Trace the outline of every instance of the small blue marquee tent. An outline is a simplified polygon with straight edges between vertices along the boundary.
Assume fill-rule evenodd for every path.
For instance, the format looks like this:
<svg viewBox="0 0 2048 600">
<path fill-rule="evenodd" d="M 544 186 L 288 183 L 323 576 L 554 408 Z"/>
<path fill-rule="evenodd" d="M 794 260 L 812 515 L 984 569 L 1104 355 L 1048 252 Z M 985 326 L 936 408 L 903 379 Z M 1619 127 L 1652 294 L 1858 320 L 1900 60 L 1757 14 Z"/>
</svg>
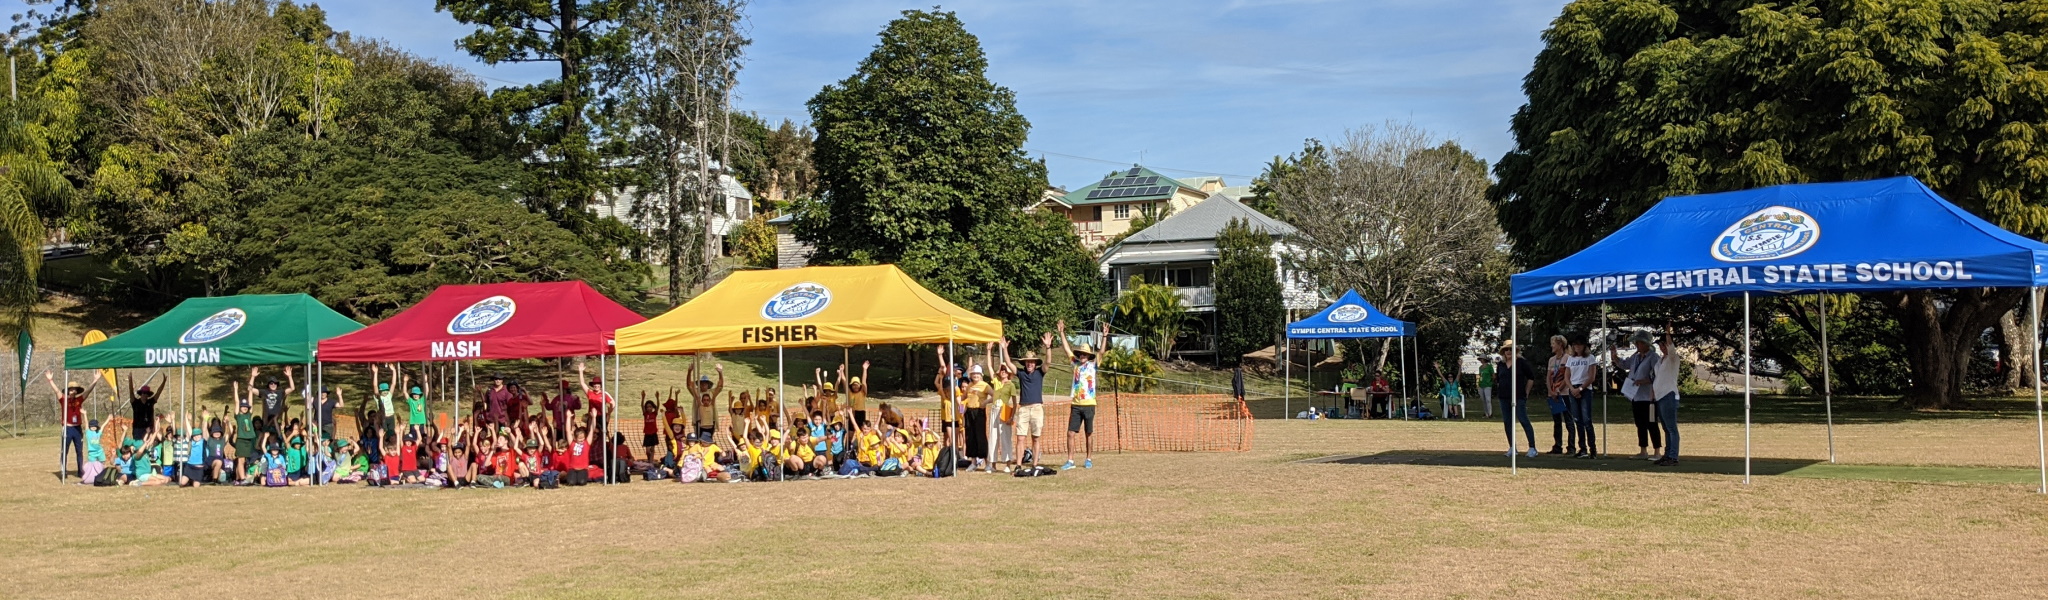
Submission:
<svg viewBox="0 0 2048 600">
<path fill-rule="evenodd" d="M 1408 362 L 1404 339 L 1414 335 L 1414 324 L 1396 319 L 1376 309 L 1355 290 L 1348 290 L 1337 301 L 1314 315 L 1288 324 L 1286 334 L 1289 339 L 1351 339 L 1396 337 L 1401 339 L 1399 356 L 1403 373 L 1403 416 L 1407 415 L 1406 402 L 1409 381 L 1406 377 Z M 1283 412 L 1291 417 L 1291 386 L 1284 385 Z M 1291 360 L 1283 358 L 1283 382 L 1291 378 Z"/>
<path fill-rule="evenodd" d="M 1667 299 L 1741 294 L 1745 302 L 1745 380 L 1749 379 L 1749 298 L 1755 294 L 1866 292 L 1915 289 L 2048 286 L 2048 244 L 2006 231 L 1952 204 L 1912 176 L 1864 181 L 1783 185 L 1740 191 L 1666 198 L 1632 222 L 1584 250 L 1549 265 L 1511 277 L 1512 305 Z M 1745 483 L 1749 482 L 1750 385 L 1745 384 Z M 2042 491 L 2048 494 L 2048 439 L 2040 439 Z M 2042 392 L 2036 379 L 2037 425 L 2042 421 Z M 2032 321 L 2039 336 L 2039 306 L 2035 297 Z M 1831 396 L 1829 400 L 1830 456 L 1832 461 Z M 1511 308 L 1511 340 L 1517 322 Z M 1823 361 L 1827 354 L 1823 329 Z"/>
</svg>

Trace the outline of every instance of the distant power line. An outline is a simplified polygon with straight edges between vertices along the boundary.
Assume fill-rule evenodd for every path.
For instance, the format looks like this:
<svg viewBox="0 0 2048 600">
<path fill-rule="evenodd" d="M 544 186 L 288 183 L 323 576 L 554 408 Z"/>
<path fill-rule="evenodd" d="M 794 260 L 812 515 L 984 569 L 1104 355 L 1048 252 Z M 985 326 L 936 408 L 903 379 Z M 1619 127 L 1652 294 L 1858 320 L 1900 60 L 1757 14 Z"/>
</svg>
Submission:
<svg viewBox="0 0 2048 600">
<path fill-rule="evenodd" d="M 1058 156 L 1064 158 L 1124 166 L 1134 164 L 1130 161 L 1121 161 L 1082 156 L 1077 155 L 1026 148 L 1026 152 L 1033 152 L 1045 155 Z M 1147 168 L 1158 171 L 1166 171 L 1200 175 L 1213 175 L 1251 179 L 1256 176 L 1237 174 L 1233 174 L 1210 171 L 1174 168 L 1150 165 L 1142 165 Z"/>
</svg>

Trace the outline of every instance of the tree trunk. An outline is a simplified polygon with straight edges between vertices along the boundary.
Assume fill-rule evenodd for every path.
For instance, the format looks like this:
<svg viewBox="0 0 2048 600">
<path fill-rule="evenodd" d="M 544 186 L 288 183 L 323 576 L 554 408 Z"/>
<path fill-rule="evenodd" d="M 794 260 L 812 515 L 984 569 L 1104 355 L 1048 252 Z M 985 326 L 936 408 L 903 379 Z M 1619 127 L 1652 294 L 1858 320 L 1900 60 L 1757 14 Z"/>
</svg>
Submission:
<svg viewBox="0 0 2048 600">
<path fill-rule="evenodd" d="M 2031 388 L 2036 371 L 2032 359 L 2036 341 L 2027 304 L 2023 301 L 2000 317 L 1999 326 L 2002 365 L 2004 369 L 2003 388 L 2014 391 Z"/>
<path fill-rule="evenodd" d="M 1948 300 L 1945 311 L 1933 292 L 1922 290 L 1897 293 L 1886 300 L 1887 310 L 1901 322 L 1906 357 L 1911 370 L 1912 382 L 1902 402 L 1913 408 L 1955 408 L 1963 405 L 1962 383 L 1966 376 L 1970 353 L 1974 351 L 1978 337 L 2025 297 L 2021 290 L 1974 288 L 1960 291 Z"/>
</svg>

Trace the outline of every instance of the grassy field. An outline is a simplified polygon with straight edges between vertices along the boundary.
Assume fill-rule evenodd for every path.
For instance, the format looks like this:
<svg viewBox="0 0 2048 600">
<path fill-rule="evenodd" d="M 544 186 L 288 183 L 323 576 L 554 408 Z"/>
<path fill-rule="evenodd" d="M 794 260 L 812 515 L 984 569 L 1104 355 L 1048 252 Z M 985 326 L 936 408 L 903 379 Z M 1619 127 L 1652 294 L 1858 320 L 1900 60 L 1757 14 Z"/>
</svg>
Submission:
<svg viewBox="0 0 2048 600">
<path fill-rule="evenodd" d="M 816 481 L 734 485 L 647 483 L 561 491 L 314 489 L 99 489 L 60 485 L 53 477 L 54 432 L 0 441 L 0 532 L 9 533 L 0 551 L 0 595 L 28 597 L 332 596 L 834 598 L 1198 597 L 1703 598 L 1816 597 L 2039 597 L 2048 577 L 2030 564 L 2048 550 L 2048 498 L 2033 493 L 2037 455 L 2030 402 L 1990 402 L 1980 411 L 1934 415 L 1891 410 L 1879 402 L 1844 402 L 1835 432 L 1842 465 L 1826 464 L 1826 431 L 1789 400 L 1760 401 L 1756 481 L 1742 485 L 1739 398 L 1688 399 L 1684 468 L 1665 470 L 1626 460 L 1523 459 L 1520 474 L 1508 474 L 1498 422 L 1260 421 L 1255 450 L 1242 454 L 1105 454 L 1094 468 L 1036 480 L 974 474 L 951 480 Z M 1615 425 L 1616 452 L 1633 452 L 1632 429 Z"/>
</svg>

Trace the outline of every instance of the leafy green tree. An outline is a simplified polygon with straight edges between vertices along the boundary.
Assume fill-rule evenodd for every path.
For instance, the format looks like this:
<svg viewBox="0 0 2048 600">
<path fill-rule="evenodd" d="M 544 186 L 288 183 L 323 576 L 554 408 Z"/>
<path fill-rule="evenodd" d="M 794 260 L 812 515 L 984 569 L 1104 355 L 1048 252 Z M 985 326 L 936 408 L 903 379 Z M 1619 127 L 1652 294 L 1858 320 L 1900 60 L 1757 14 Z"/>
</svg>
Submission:
<svg viewBox="0 0 2048 600">
<path fill-rule="evenodd" d="M 36 87 L 58 97 L 73 91 L 90 121 L 79 124 L 92 135 L 81 140 L 83 159 L 73 167 L 87 183 L 69 227 L 73 239 L 86 243 L 120 269 L 139 274 L 146 287 L 170 294 L 225 293 L 243 257 L 233 253 L 247 232 L 241 216 L 250 209 L 234 182 L 250 175 L 227 168 L 239 141 L 278 129 L 317 137 L 342 104 L 335 99 L 349 86 L 351 67 L 334 51 L 334 36 L 317 7 L 244 0 L 213 2 L 110 2 L 86 12 L 77 39 L 66 43 Z M 84 60 L 82 77 L 70 78 L 75 72 L 78 59 Z"/>
<path fill-rule="evenodd" d="M 1052 220 L 1025 213 L 1046 188 L 1045 165 L 1027 157 L 1022 147 L 1030 125 L 1015 108 L 1014 93 L 986 79 L 987 61 L 978 43 L 952 12 L 908 11 L 883 29 L 879 43 L 851 77 L 826 87 L 808 103 L 817 135 L 812 152 L 818 176 L 818 198 L 793 204 L 795 235 L 814 245 L 813 264 L 896 264 L 932 290 L 967 307 L 1006 321 L 1023 337 L 1049 323 L 1048 315 L 1075 316 L 1094 307 L 1103 286 L 1071 226 L 1055 227 Z M 1012 297 L 1041 298 L 1052 304 L 1030 304 Z"/>
<path fill-rule="evenodd" d="M 1334 294 L 1353 288 L 1386 314 L 1415 323 L 1425 360 L 1454 360 L 1468 340 L 1498 326 L 1506 312 L 1506 255 L 1492 205 L 1486 201 L 1486 164 L 1452 142 L 1441 141 L 1411 125 L 1398 123 L 1349 131 L 1341 142 L 1326 145 L 1313 139 L 1266 177 L 1286 221 L 1298 229 L 1288 240 L 1291 252 L 1282 260 Z M 1368 339 L 1378 349 L 1376 358 L 1361 358 L 1374 372 L 1393 362 L 1390 352 L 1400 344 Z"/>
<path fill-rule="evenodd" d="M 778 257 L 778 247 L 775 228 L 767 223 L 767 214 L 758 214 L 743 222 L 732 234 L 733 254 L 747 267 L 761 269 L 771 269 L 777 267 Z"/>
<path fill-rule="evenodd" d="M 1920 0 L 1878 3 L 1710 1 L 1580 0 L 1570 3 L 1544 34 L 1545 46 L 1523 86 L 1530 100 L 1512 119 L 1516 145 L 1495 170 L 1499 182 L 1490 193 L 1522 267 L 1541 266 L 1585 247 L 1634 218 L 1665 196 L 1750 188 L 1783 183 L 1869 179 L 1906 173 L 1918 177 L 1951 201 L 2003 227 L 2036 238 L 2048 235 L 2048 179 L 2037 174 L 2048 148 L 2033 141 L 2048 122 L 2048 98 L 2038 93 L 2048 66 L 2041 23 L 2048 12 L 2040 3 L 1984 0 Z M 1968 356 L 1982 333 L 2025 297 L 2020 290 L 1967 289 L 1869 295 L 1897 320 L 1913 378 L 1906 400 L 1915 406 L 1940 407 L 1958 404 Z"/>
<path fill-rule="evenodd" d="M 1232 219 L 1219 234 L 1216 241 L 1219 257 L 1214 275 L 1215 305 L 1218 335 L 1217 346 L 1225 364 L 1235 365 L 1244 353 L 1270 346 L 1286 320 L 1282 286 L 1278 278 L 1278 266 L 1272 255 L 1273 235 L 1254 228 L 1245 219 Z"/>
<path fill-rule="evenodd" d="M 528 201 L 560 223 L 580 231 L 592 220 L 585 207 L 609 182 L 594 121 L 600 120 L 599 86 L 604 70 L 620 64 L 628 51 L 630 31 L 619 25 L 633 2 L 624 0 L 436 0 L 436 10 L 447 12 L 460 22 L 477 26 L 475 31 L 457 41 L 457 45 L 486 64 L 517 63 L 554 63 L 558 68 L 555 78 L 535 84 L 504 87 L 491 94 L 491 102 L 508 117 L 520 143 L 519 156 L 525 157 L 539 185 Z"/>
</svg>

